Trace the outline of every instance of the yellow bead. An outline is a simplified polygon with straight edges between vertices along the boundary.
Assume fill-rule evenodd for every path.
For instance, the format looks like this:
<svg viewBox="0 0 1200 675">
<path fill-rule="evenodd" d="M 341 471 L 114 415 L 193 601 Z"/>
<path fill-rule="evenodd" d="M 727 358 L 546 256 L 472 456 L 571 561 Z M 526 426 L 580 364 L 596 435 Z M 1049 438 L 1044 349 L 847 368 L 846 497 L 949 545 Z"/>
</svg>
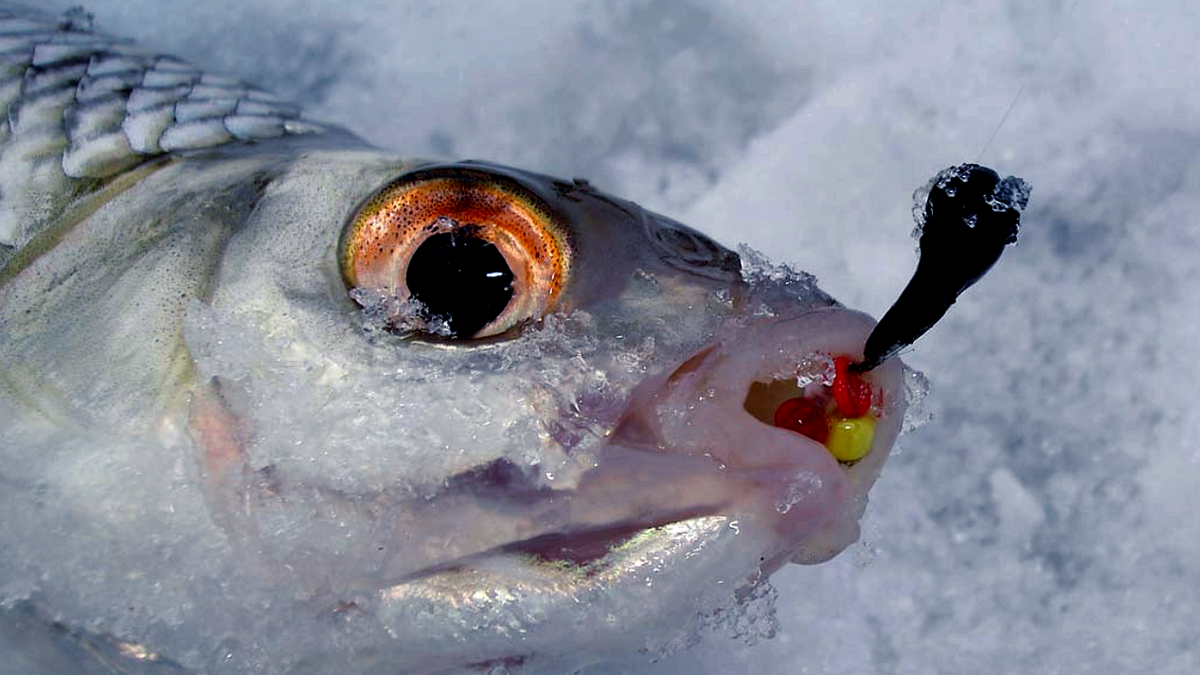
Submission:
<svg viewBox="0 0 1200 675">
<path fill-rule="evenodd" d="M 875 421 L 870 415 L 862 417 L 849 419 L 835 418 L 831 420 L 829 436 L 825 445 L 830 453 L 837 459 L 844 462 L 856 461 L 866 456 L 871 450 L 874 435 Z"/>
</svg>

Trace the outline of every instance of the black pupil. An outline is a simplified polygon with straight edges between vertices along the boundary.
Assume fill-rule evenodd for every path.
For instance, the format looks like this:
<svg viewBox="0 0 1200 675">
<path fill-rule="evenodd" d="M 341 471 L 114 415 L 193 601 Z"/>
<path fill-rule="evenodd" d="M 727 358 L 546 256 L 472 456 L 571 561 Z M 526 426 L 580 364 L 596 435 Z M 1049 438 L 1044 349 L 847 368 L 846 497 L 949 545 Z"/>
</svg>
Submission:
<svg viewBox="0 0 1200 675">
<path fill-rule="evenodd" d="M 408 265 L 406 283 L 413 297 L 425 305 L 430 318 L 439 318 L 446 321 L 454 337 L 471 337 L 500 315 L 513 296 L 513 275 L 504 257 L 493 244 L 475 236 L 466 227 L 455 231 L 432 235 L 417 248 Z"/>
</svg>

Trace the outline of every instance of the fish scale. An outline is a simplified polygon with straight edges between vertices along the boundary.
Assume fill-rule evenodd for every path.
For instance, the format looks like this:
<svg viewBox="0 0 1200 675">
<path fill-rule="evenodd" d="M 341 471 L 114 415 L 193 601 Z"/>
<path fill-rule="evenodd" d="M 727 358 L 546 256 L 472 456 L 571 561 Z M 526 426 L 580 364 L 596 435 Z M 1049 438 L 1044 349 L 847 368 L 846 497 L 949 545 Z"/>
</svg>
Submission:
<svg viewBox="0 0 1200 675">
<path fill-rule="evenodd" d="M 155 54 L 132 46 L 129 41 L 79 29 L 56 17 L 11 5 L 0 5 L 0 105 L 3 111 L 0 134 L 0 245 L 7 248 L 4 258 L 26 244 L 62 213 L 69 203 L 126 169 L 166 153 L 206 149 L 229 143 L 325 132 L 328 127 L 303 118 L 297 106 L 235 79 L 206 77 L 202 70 L 177 58 Z"/>
</svg>

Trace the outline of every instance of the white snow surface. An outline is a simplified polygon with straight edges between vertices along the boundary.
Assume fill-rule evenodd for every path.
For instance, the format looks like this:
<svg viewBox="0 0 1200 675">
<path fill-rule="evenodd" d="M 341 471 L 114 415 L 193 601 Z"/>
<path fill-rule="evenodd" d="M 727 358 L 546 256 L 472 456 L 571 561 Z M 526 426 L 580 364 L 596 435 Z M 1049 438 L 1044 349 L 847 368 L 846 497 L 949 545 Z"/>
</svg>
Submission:
<svg viewBox="0 0 1200 675">
<path fill-rule="evenodd" d="M 566 0 L 475 3 L 290 0 L 234 1 L 90 0 L 98 27 L 298 99 L 315 118 L 341 124 L 379 146 L 415 155 L 488 159 L 591 180 L 734 244 L 741 241 L 816 275 L 822 287 L 846 304 L 881 316 L 906 282 L 916 261 L 910 212 L 912 192 L 947 165 L 976 160 L 1034 185 L 1019 244 L 904 356 L 930 377 L 929 424 L 905 436 L 873 491 L 862 542 L 828 564 L 786 568 L 774 577 L 778 632 L 771 640 L 736 639 L 737 628 L 713 632 L 692 650 L 654 661 L 632 656 L 586 673 L 934 674 L 938 673 L 1200 673 L 1200 413 L 1200 319 L 1200 81 L 1194 58 L 1200 11 L 1190 0 L 1129 3 L 1110 0 L 923 0 L 883 3 L 855 0 L 623 0 L 600 3 Z"/>
</svg>

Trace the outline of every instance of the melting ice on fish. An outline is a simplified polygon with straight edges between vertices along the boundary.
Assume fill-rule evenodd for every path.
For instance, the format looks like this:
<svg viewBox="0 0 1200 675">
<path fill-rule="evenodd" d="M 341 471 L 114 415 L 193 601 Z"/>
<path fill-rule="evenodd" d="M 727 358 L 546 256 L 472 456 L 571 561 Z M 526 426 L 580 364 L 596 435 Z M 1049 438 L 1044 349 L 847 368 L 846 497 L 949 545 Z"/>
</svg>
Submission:
<svg viewBox="0 0 1200 675">
<path fill-rule="evenodd" d="M 837 304 L 806 276 L 756 260 L 744 270 L 738 255 L 685 226 L 588 185 L 481 162 L 443 164 L 403 159 L 303 117 L 295 107 L 254 88 L 92 31 L 81 13 L 59 18 L 0 6 L 4 64 L 0 98 L 0 339 L 0 634 L 26 651 L 12 658 L 50 673 L 418 673 L 522 667 L 530 671 L 576 668 L 616 651 L 662 652 L 761 591 L 769 574 L 788 562 L 823 562 L 855 541 L 868 494 L 899 432 L 906 404 L 900 363 L 891 348 L 916 336 L 884 340 L 871 368 L 860 367 L 873 320 Z"/>
</svg>

